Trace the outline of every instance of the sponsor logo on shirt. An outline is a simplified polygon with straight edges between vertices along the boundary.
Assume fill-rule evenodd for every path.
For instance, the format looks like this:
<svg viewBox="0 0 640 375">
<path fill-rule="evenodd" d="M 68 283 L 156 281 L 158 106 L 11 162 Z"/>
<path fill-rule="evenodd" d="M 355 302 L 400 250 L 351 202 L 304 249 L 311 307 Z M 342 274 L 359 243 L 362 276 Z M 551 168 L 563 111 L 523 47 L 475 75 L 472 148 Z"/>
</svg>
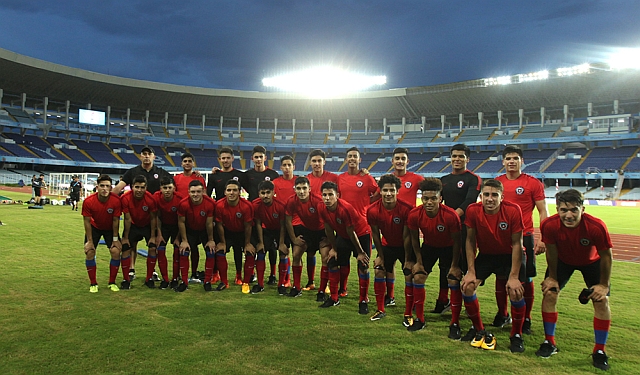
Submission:
<svg viewBox="0 0 640 375">
<path fill-rule="evenodd" d="M 519 186 L 520 187 L 517 187 L 515 191 L 517 195 L 522 195 L 524 193 L 525 189 L 523 187 Z"/>
<path fill-rule="evenodd" d="M 464 185 L 464 181 L 460 180 L 462 181 L 458 181 L 457 186 L 458 188 L 462 188 Z"/>
<path fill-rule="evenodd" d="M 438 231 L 439 232 L 444 232 L 445 230 L 445 226 L 441 224 L 438 224 L 436 227 L 436 228 Z"/>
<path fill-rule="evenodd" d="M 501 230 L 507 230 L 509 225 L 508 224 L 507 222 L 500 222 L 499 225 L 498 225 Z"/>
<path fill-rule="evenodd" d="M 586 246 L 590 246 L 590 240 L 586 238 L 582 238 L 580 241 L 581 245 Z"/>
</svg>

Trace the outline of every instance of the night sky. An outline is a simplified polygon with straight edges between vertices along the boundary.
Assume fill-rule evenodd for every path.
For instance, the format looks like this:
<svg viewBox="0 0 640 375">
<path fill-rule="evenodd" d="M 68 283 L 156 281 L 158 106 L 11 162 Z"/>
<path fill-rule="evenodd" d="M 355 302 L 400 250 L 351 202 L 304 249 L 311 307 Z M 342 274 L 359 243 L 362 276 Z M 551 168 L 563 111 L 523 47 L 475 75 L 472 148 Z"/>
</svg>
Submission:
<svg viewBox="0 0 640 375">
<path fill-rule="evenodd" d="M 111 75 L 183 85 L 216 88 L 265 91 L 261 84 L 263 77 L 313 66 L 330 64 L 361 73 L 387 76 L 387 88 L 423 86 L 572 66 L 586 62 L 605 62 L 610 53 L 619 48 L 640 47 L 640 0 L 605 1 L 587 0 L 539 1 L 388 1 L 239 0 L 225 1 L 201 0 L 168 1 L 164 0 L 125 1 L 59 0 L 54 1 L 0 0 L 0 47 L 25 55 L 60 64 Z"/>
</svg>

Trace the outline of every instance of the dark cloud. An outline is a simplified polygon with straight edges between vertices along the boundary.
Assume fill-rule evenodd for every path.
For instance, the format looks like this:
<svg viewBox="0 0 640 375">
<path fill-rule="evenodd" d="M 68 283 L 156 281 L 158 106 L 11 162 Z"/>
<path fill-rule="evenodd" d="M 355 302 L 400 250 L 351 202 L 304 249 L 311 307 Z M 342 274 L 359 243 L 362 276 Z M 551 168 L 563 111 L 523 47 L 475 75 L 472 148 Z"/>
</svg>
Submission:
<svg viewBox="0 0 640 375">
<path fill-rule="evenodd" d="M 27 55 L 70 66 L 126 77 L 186 85 L 249 90 L 261 90 L 260 81 L 264 76 L 317 64 L 333 64 L 373 74 L 387 74 L 390 88 L 436 84 L 557 67 L 561 64 L 580 63 L 601 55 L 606 46 L 630 46 L 637 43 L 640 27 L 629 14 L 638 14 L 640 3 L 632 0 L 616 1 L 578 0 L 525 2 L 501 1 L 468 2 L 464 1 L 379 1 L 250 0 L 222 1 L 199 0 L 178 2 L 166 0 L 112 1 L 89 2 L 81 0 L 38 1 L 28 0 L 0 0 L 0 33 L 3 37 L 2 47 Z"/>
</svg>

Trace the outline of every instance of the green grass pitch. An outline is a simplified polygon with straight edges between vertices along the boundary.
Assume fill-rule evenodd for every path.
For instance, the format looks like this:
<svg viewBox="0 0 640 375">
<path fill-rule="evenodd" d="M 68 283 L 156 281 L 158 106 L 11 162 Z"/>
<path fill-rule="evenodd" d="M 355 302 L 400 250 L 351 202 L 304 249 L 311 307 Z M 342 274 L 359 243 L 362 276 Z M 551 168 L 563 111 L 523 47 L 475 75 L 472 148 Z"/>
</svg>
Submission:
<svg viewBox="0 0 640 375">
<path fill-rule="evenodd" d="M 533 335 L 525 337 L 526 353 L 513 354 L 508 351 L 509 329 L 494 329 L 498 342 L 497 351 L 487 352 L 447 338 L 450 315 L 426 314 L 426 329 L 412 334 L 401 325 L 404 306 L 404 284 L 398 276 L 395 289 L 398 306 L 387 308 L 388 316 L 377 323 L 357 314 L 357 279 L 354 262 L 349 287 L 351 293 L 339 307 L 318 310 L 314 292 L 307 292 L 300 298 L 279 297 L 274 286 L 259 295 L 244 295 L 236 285 L 221 293 L 205 293 L 199 285 L 183 293 L 145 288 L 140 279 L 133 281 L 133 290 L 114 293 L 107 289 L 109 251 L 102 245 L 97 252 L 99 294 L 90 294 L 82 247 L 83 232 L 81 215 L 65 206 L 48 206 L 41 210 L 28 210 L 26 206 L 0 205 L 0 220 L 7 225 L 0 228 L 0 374 L 169 374 L 173 373 L 210 374 L 435 374 L 472 373 L 509 374 L 572 374 L 595 373 L 590 357 L 593 344 L 593 307 L 578 304 L 577 297 L 583 285 L 580 275 L 575 274 L 560 298 L 557 338 L 561 352 L 547 360 L 537 358 L 534 353 L 544 338 L 540 312 L 541 294 L 537 294 L 534 309 Z M 635 374 L 640 370 L 640 348 L 638 341 L 640 303 L 635 285 L 640 265 L 616 261 L 613 267 L 611 303 L 613 318 L 607 349 L 613 374 Z M 639 210 L 629 208 L 587 207 L 587 211 L 605 220 L 612 232 L 640 235 L 636 225 Z M 496 312 L 492 278 L 478 292 L 483 320 L 489 324 Z M 427 281 L 426 311 L 432 310 L 437 294 L 437 268 Z M 26 194 L 1 192 L 15 199 L 26 199 Z M 538 257 L 539 275 L 544 272 L 544 257 Z M 463 331 L 469 328 L 470 320 L 461 318 Z M 372 284 L 370 310 L 376 310 Z M 145 270 L 142 257 L 136 269 Z"/>
</svg>

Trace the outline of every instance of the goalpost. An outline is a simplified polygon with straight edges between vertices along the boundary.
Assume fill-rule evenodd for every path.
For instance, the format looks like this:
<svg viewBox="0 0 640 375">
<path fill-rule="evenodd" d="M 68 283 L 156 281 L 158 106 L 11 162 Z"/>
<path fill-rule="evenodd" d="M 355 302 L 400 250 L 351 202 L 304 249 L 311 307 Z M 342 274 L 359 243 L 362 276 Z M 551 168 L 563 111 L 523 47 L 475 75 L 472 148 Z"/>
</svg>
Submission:
<svg viewBox="0 0 640 375">
<path fill-rule="evenodd" d="M 82 184 L 82 189 L 79 196 L 84 199 L 92 193 L 96 183 L 99 174 L 95 173 L 50 173 L 48 180 L 48 191 L 53 196 L 57 196 L 58 198 L 65 197 L 69 194 L 70 183 L 72 182 L 72 176 L 77 175 L 79 180 Z"/>
</svg>

